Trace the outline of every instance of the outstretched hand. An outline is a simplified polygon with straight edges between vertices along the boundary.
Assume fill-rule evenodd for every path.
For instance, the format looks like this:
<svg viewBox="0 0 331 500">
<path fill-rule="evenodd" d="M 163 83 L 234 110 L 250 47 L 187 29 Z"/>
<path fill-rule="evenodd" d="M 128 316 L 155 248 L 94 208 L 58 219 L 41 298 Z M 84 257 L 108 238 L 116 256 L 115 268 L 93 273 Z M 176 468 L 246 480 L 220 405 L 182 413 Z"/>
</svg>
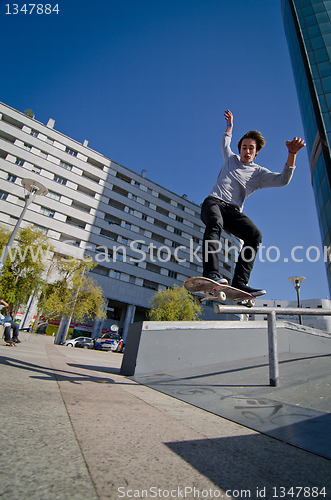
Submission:
<svg viewBox="0 0 331 500">
<path fill-rule="evenodd" d="M 228 109 L 224 112 L 224 116 L 226 120 L 227 124 L 233 124 L 233 115 L 229 109 Z"/>
<path fill-rule="evenodd" d="M 301 149 L 306 146 L 306 143 L 300 138 L 295 137 L 292 141 L 286 141 L 286 145 L 289 151 L 289 153 L 295 154 Z"/>
</svg>

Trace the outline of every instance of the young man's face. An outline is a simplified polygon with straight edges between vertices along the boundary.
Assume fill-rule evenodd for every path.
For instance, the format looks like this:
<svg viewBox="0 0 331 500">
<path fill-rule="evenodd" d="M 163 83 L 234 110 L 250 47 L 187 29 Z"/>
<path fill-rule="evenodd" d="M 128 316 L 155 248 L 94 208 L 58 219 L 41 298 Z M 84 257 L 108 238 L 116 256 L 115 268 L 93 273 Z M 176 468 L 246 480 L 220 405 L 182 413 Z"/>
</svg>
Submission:
<svg viewBox="0 0 331 500">
<path fill-rule="evenodd" d="M 243 140 L 241 145 L 240 154 L 240 160 L 245 163 L 253 161 L 257 154 L 257 149 L 256 140 L 247 138 Z"/>
</svg>

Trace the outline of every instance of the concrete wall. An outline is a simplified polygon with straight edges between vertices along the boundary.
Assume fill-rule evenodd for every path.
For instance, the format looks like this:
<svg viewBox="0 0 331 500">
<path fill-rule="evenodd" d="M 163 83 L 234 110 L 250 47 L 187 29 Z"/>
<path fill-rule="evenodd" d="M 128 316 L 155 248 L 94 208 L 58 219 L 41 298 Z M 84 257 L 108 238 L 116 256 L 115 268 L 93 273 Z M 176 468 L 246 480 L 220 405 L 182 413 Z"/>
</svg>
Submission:
<svg viewBox="0 0 331 500">
<path fill-rule="evenodd" d="M 47 335 L 38 334 L 20 331 L 19 334 L 19 339 L 20 339 L 22 343 L 26 341 L 33 342 L 37 342 L 45 344 L 46 343 L 51 344 L 55 343 L 54 342 L 55 337 L 54 337 Z"/>
<path fill-rule="evenodd" d="M 132 324 L 129 329 L 126 346 L 121 368 L 121 373 L 126 376 L 151 374 L 208 365 L 222 362 L 253 358 L 261 356 L 268 356 L 267 322 L 200 321 L 202 322 L 144 322 Z M 322 332 L 317 333 L 313 329 L 285 322 L 277 322 L 278 352 L 307 353 L 331 353 L 331 336 Z"/>
</svg>

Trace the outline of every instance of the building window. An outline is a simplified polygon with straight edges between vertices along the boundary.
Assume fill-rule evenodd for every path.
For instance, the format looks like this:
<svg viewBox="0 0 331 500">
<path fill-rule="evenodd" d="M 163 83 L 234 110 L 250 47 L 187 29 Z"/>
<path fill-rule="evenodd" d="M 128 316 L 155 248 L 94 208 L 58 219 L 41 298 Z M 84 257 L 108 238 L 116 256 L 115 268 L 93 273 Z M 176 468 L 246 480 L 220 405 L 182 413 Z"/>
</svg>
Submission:
<svg viewBox="0 0 331 500">
<path fill-rule="evenodd" d="M 66 185 L 67 181 L 65 178 L 60 177 L 56 175 L 54 175 L 54 181 L 63 185 Z"/>
<path fill-rule="evenodd" d="M 121 224 L 121 219 L 118 218 L 109 214 L 105 214 L 105 216 L 104 220 L 110 224 L 114 224 L 120 226 Z"/>
<path fill-rule="evenodd" d="M 184 211 L 184 206 L 178 203 L 177 204 L 177 208 L 183 211 Z"/>
<path fill-rule="evenodd" d="M 158 284 L 147 280 L 144 280 L 143 283 L 143 287 L 151 290 L 158 290 Z"/>
<path fill-rule="evenodd" d="M 160 267 L 150 263 L 147 263 L 146 268 L 147 271 L 150 271 L 155 273 L 160 274 L 161 270 L 160 271 Z"/>
<path fill-rule="evenodd" d="M 41 168 L 34 165 L 32 168 L 32 172 L 37 173 L 35 174 L 40 174 L 41 172 Z"/>
<path fill-rule="evenodd" d="M 24 148 L 29 151 L 31 151 L 32 147 L 31 145 L 24 143 Z"/>
<path fill-rule="evenodd" d="M 15 182 L 17 178 L 16 176 L 9 174 L 7 176 L 7 181 L 14 183 L 15 183 Z"/>
<path fill-rule="evenodd" d="M 8 193 L 1 191 L 0 192 L 0 200 L 5 200 L 7 199 Z"/>
<path fill-rule="evenodd" d="M 60 201 L 61 197 L 62 196 L 57 193 L 50 191 L 49 190 L 46 196 L 57 201 Z"/>
<path fill-rule="evenodd" d="M 146 221 L 147 219 L 147 215 L 143 214 L 142 215 L 142 220 Z"/>
<path fill-rule="evenodd" d="M 131 198 L 133 201 L 137 201 L 137 196 L 133 194 L 132 193 Z"/>
<path fill-rule="evenodd" d="M 177 279 L 177 273 L 173 271 L 169 270 L 171 271 L 168 271 L 168 276 L 171 278 Z"/>
<path fill-rule="evenodd" d="M 73 217 L 69 216 L 67 216 L 66 222 L 71 225 L 84 229 L 85 229 L 86 223 L 82 221 Z"/>
<path fill-rule="evenodd" d="M 108 276 L 109 274 L 109 269 L 103 266 L 97 265 L 99 266 L 94 267 L 91 271 L 93 273 L 100 274 L 98 275 Z"/>
<path fill-rule="evenodd" d="M 105 236 L 105 237 L 114 241 L 118 240 L 117 239 L 117 235 L 116 234 L 106 230 L 107 229 L 101 229 L 100 234 L 100 235 Z"/>
<path fill-rule="evenodd" d="M 60 162 L 60 166 L 66 169 L 71 171 L 73 167 L 71 167 L 73 166 L 65 162 L 61 161 Z"/>
<path fill-rule="evenodd" d="M 113 279 L 114 278 L 119 280 L 121 276 L 121 273 L 116 271 L 114 271 L 113 275 Z"/>
<path fill-rule="evenodd" d="M 118 186 L 114 185 L 112 189 L 114 192 L 122 196 L 126 197 L 128 196 L 128 192 Z"/>
<path fill-rule="evenodd" d="M 169 203 L 172 201 L 167 197 L 165 196 L 160 193 L 159 195 L 159 199 L 167 203 Z"/>
<path fill-rule="evenodd" d="M 117 171 L 116 176 L 117 178 L 121 180 L 130 184 L 131 184 L 131 179 L 123 174 L 118 172 Z"/>
<path fill-rule="evenodd" d="M 53 218 L 55 214 L 55 212 L 44 207 L 41 207 L 40 209 L 40 213 L 43 215 Z"/>
<path fill-rule="evenodd" d="M 181 236 L 182 235 L 182 231 L 176 228 L 174 230 L 174 234 Z"/>
<path fill-rule="evenodd" d="M 19 158 L 16 158 L 15 164 L 19 166 L 23 166 L 24 164 L 24 160 Z"/>
<path fill-rule="evenodd" d="M 119 210 L 124 211 L 125 209 L 125 205 L 117 201 L 118 200 L 109 199 L 108 204 L 113 207 Z"/>
<path fill-rule="evenodd" d="M 31 129 L 30 135 L 34 136 L 32 137 L 37 137 L 38 136 L 38 132 L 35 130 Z"/>
<path fill-rule="evenodd" d="M 184 220 L 181 216 L 180 218 L 177 214 L 176 219 L 176 221 L 183 223 Z"/>
<path fill-rule="evenodd" d="M 35 224 L 34 223 L 34 227 L 39 230 L 44 234 L 47 234 L 48 229 L 45 228 L 45 227 Z"/>
<path fill-rule="evenodd" d="M 66 146 L 65 152 L 71 155 L 76 157 L 78 153 L 75 151 L 67 147 Z"/>
</svg>

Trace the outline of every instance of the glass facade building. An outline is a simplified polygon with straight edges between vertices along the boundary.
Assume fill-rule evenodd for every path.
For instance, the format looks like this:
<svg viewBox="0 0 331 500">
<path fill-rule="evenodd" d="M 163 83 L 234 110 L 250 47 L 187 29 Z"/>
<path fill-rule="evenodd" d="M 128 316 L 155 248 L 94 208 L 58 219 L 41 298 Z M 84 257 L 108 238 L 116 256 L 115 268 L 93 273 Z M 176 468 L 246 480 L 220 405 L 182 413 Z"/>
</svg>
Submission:
<svg viewBox="0 0 331 500">
<path fill-rule="evenodd" d="M 327 250 L 330 261 L 331 253 L 331 156 L 330 152 L 331 138 L 331 0 L 282 0 L 282 9 L 285 31 L 289 49 L 302 118 L 309 157 L 311 176 L 323 245 Z M 331 270 L 330 262 L 327 266 L 327 274 L 329 287 L 331 291 Z"/>
</svg>

